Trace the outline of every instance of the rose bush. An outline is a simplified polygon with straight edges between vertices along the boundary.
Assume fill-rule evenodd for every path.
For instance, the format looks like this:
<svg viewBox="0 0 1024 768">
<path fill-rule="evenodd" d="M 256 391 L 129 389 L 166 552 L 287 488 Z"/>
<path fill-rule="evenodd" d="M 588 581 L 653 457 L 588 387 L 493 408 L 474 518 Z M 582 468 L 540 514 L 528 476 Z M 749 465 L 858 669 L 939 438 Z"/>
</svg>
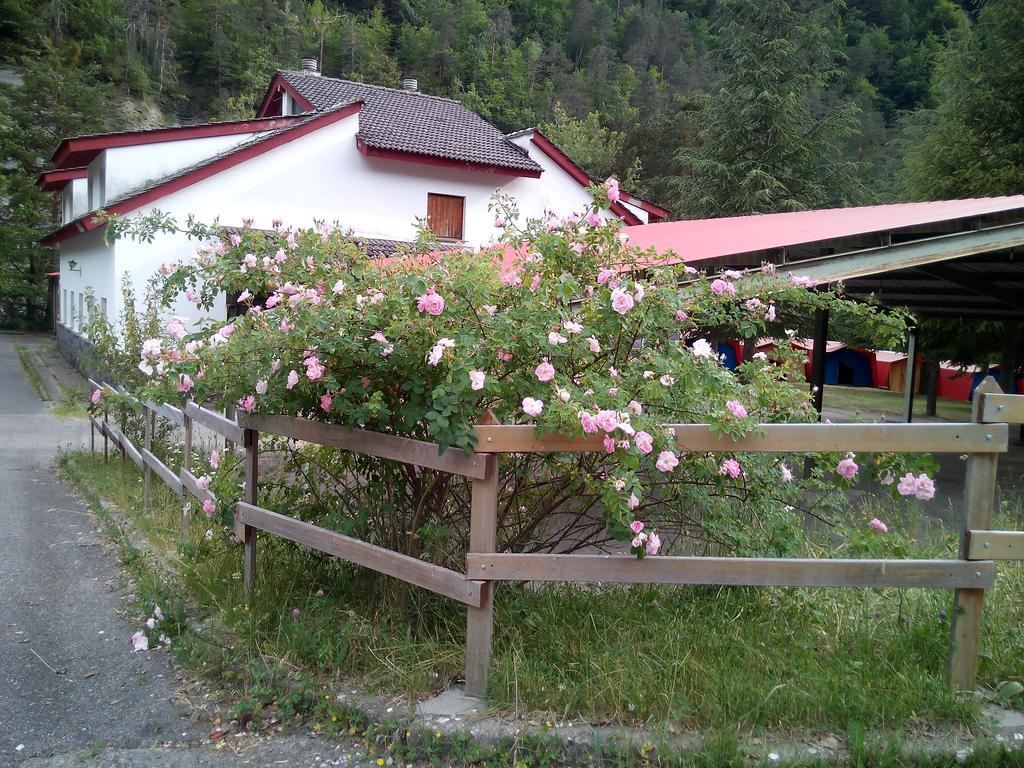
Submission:
<svg viewBox="0 0 1024 768">
<path fill-rule="evenodd" d="M 681 451 L 663 425 L 686 422 L 708 423 L 717 434 L 740 438 L 762 422 L 801 422 L 815 419 L 802 374 L 803 354 L 789 348 L 783 326 L 819 306 L 873 329 L 882 343 L 903 335 L 903 318 L 815 288 L 809 279 L 780 280 L 770 266 L 753 275 L 729 270 L 711 276 L 630 247 L 618 224 L 600 219 L 610 187 L 594 188 L 595 208 L 564 220 L 552 217 L 517 228 L 518 212 L 505 200 L 495 201 L 503 242 L 493 250 L 436 250 L 423 241 L 409 253 L 387 259 L 368 258 L 347 234 L 333 227 L 221 230 L 191 223 L 186 230 L 201 243 L 192 261 L 165 265 L 153 288 L 166 306 L 182 293 L 207 309 L 220 292 L 235 296 L 248 312 L 225 323 L 210 321 L 190 331 L 179 317 L 165 321 L 163 334 L 141 344 L 137 369 L 147 377 L 146 397 L 234 406 L 242 411 L 293 415 L 435 442 L 442 448 L 472 449 L 475 424 L 486 416 L 505 424 L 534 424 L 543 432 L 601 435 L 603 453 L 504 456 L 500 486 L 500 548 L 569 551 L 617 540 L 639 557 L 666 551 L 786 555 L 799 548 L 803 512 L 826 518 L 861 468 L 855 456 L 819 456 L 809 477 L 794 477 L 795 459 L 768 454 L 718 455 Z M 287 459 L 267 503 L 408 553 L 442 562 L 462 557 L 468 514 L 468 486 L 457 478 L 428 470 L 277 440 Z M 754 339 L 778 336 L 774 349 L 730 370 L 722 365 L 710 338 Z M 878 456 L 868 467 L 880 477 L 897 477 L 923 469 L 900 456 Z M 120 233 L 141 237 L 177 226 L 163 216 L 115 224 Z M 217 484 L 227 511 L 238 491 L 233 480 Z"/>
</svg>

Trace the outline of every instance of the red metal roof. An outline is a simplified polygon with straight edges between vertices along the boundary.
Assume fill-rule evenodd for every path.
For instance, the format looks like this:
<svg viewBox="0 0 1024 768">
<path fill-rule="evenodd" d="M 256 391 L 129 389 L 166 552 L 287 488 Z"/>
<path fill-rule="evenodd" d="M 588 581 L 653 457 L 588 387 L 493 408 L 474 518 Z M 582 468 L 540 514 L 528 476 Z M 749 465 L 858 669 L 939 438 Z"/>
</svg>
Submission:
<svg viewBox="0 0 1024 768">
<path fill-rule="evenodd" d="M 629 244 L 643 248 L 653 247 L 659 253 L 671 250 L 689 262 L 878 232 L 1024 209 L 1024 195 L 1013 196 L 868 206 L 710 219 L 686 220 L 625 227 L 623 231 L 630 235 Z"/>
</svg>

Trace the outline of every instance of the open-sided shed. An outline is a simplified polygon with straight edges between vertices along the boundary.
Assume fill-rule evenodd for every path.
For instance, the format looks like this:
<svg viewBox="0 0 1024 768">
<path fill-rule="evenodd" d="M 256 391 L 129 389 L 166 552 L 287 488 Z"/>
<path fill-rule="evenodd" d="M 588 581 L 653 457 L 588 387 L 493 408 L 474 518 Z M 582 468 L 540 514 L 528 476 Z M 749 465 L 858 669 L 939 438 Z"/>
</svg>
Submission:
<svg viewBox="0 0 1024 768">
<path fill-rule="evenodd" d="M 884 305 L 909 308 L 918 318 L 950 318 L 1024 321 L 1024 195 L 885 205 L 659 223 L 625 228 L 632 244 L 657 251 L 662 257 L 671 252 L 690 263 L 707 268 L 758 268 L 765 262 L 775 263 L 782 274 L 811 277 L 824 284 L 842 283 L 847 294 L 872 299 Z M 816 319 L 813 381 L 819 385 L 825 383 L 828 312 L 823 310 Z M 913 333 L 908 341 L 909 377 L 916 381 L 916 337 Z M 907 417 L 909 421 L 913 390 L 909 387 Z M 817 404 L 820 411 L 820 385 Z"/>
</svg>

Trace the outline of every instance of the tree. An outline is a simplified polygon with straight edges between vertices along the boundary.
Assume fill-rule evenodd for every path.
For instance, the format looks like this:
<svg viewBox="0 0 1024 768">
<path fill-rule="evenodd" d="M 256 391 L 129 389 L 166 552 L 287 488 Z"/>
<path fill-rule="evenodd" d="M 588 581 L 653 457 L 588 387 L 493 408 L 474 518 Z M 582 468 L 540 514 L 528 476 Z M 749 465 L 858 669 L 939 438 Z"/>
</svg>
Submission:
<svg viewBox="0 0 1024 768">
<path fill-rule="evenodd" d="M 560 106 L 556 104 L 553 122 L 541 124 L 541 131 L 586 171 L 602 179 L 615 175 L 622 178 L 624 187 L 635 189 L 640 171 L 639 162 L 634 158 L 631 162 L 625 151 L 626 133 L 606 128 L 602 125 L 600 112 L 591 112 L 583 119 L 572 116 Z"/>
<path fill-rule="evenodd" d="M 1014 0 L 994 0 L 982 6 L 976 26 L 964 22 L 950 38 L 937 63 L 933 85 L 936 107 L 917 116 L 903 170 L 905 194 L 915 199 L 943 199 L 1024 193 L 1024 46 L 1024 7 Z M 935 357 L 986 367 L 997 360 L 1004 371 L 1016 371 L 1024 357 L 1024 335 L 1021 322 L 970 322 L 933 320 L 923 323 L 924 346 Z M 1009 376 L 1003 376 L 1003 387 L 1010 391 Z"/>
<path fill-rule="evenodd" d="M 860 193 L 853 163 L 841 159 L 841 144 L 857 131 L 857 108 L 848 102 L 830 108 L 821 104 L 820 93 L 837 82 L 840 54 L 836 44 L 839 4 L 831 2 L 803 11 L 791 0 L 725 0 L 713 25 L 719 41 L 713 57 L 722 74 L 719 91 L 707 97 L 697 115 L 696 147 L 680 150 L 681 173 L 675 209 L 693 216 L 721 216 L 796 210 L 855 201 Z"/>
<path fill-rule="evenodd" d="M 1024 46 L 1024 6 L 1015 0 L 993 0 L 983 6 L 975 27 L 965 22 L 954 32 L 938 59 L 933 86 L 937 107 L 921 114 L 904 166 L 904 186 L 908 195 L 916 199 L 940 199 L 977 196 L 1015 194 L 1024 191 Z"/>
<path fill-rule="evenodd" d="M 35 185 L 36 176 L 47 166 L 50 154 L 62 137 L 112 129 L 117 118 L 110 105 L 115 101 L 115 89 L 99 81 L 95 67 L 80 67 L 76 58 L 63 58 L 50 50 L 42 57 L 27 57 L 19 68 L 25 84 L 0 86 L 0 157 L 7 159 L 0 171 L 0 324 L 10 327 L 44 327 L 46 323 L 46 274 L 51 268 L 53 252 L 37 243 L 40 236 L 58 225 L 52 194 L 41 192 Z"/>
</svg>

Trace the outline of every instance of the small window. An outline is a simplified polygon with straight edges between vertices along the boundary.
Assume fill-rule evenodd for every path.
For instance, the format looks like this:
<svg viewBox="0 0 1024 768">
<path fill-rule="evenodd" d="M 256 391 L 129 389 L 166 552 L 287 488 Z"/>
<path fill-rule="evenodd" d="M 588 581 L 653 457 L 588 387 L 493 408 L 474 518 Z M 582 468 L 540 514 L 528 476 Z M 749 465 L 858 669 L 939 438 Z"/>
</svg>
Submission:
<svg viewBox="0 0 1024 768">
<path fill-rule="evenodd" d="M 62 324 L 67 325 L 69 320 L 68 313 L 69 313 L 68 296 L 68 290 L 63 288 L 63 299 L 58 311 L 59 313 L 59 318 Z"/>
<path fill-rule="evenodd" d="M 84 300 L 84 293 L 78 293 L 78 315 L 77 330 L 81 331 L 83 328 L 85 323 Z"/>
<path fill-rule="evenodd" d="M 107 298 L 101 298 L 101 312 L 103 320 L 107 321 L 108 317 L 107 302 Z"/>
<path fill-rule="evenodd" d="M 427 219 L 430 230 L 441 240 L 463 240 L 463 233 L 464 197 L 429 193 L 427 203 Z"/>
</svg>

